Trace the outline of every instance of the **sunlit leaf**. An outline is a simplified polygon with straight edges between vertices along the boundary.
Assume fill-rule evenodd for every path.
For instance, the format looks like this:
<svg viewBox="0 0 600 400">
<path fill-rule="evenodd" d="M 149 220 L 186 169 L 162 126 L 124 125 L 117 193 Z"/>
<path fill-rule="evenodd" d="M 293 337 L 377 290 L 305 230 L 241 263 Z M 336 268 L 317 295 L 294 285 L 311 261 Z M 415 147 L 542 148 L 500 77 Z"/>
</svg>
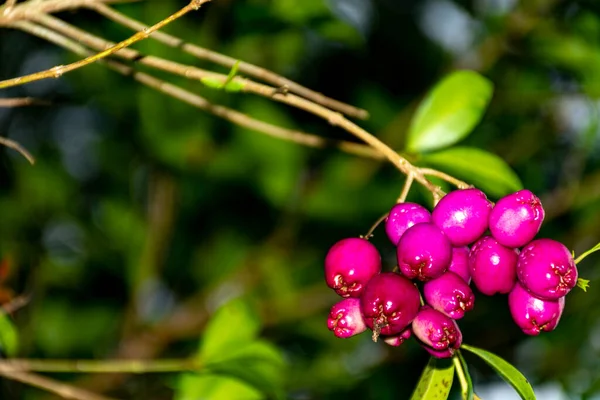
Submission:
<svg viewBox="0 0 600 400">
<path fill-rule="evenodd" d="M 480 149 L 468 147 L 454 147 L 433 153 L 422 155 L 420 162 L 455 176 L 468 182 L 478 187 L 488 194 L 494 197 L 500 197 L 512 192 L 522 189 L 522 184 L 518 176 L 503 159 L 492 153 Z"/>
<path fill-rule="evenodd" d="M 444 400 L 448 398 L 452 385 L 454 373 L 454 366 L 449 359 L 438 359 L 432 356 L 423 371 L 420 379 L 412 395 L 411 400 Z"/>
<path fill-rule="evenodd" d="M 438 83 L 427 95 L 419 107 L 411 122 L 406 145 L 406 150 L 410 152 L 420 152 L 429 151 L 446 147 L 456 143 L 466 137 L 481 119 L 492 96 L 493 86 L 491 82 L 474 71 L 462 70 L 451 74 Z"/>
<path fill-rule="evenodd" d="M 257 400 L 265 397 L 260 391 L 248 384 L 235 378 L 226 376 L 207 374 L 182 374 L 177 382 L 175 389 L 174 400 Z"/>
<path fill-rule="evenodd" d="M 532 387 L 528 380 L 521 374 L 521 372 L 512 365 L 500 357 L 488 351 L 463 344 L 461 348 L 470 352 L 478 356 L 494 369 L 502 378 L 514 388 L 523 400 L 535 400 L 536 397 Z"/>
<path fill-rule="evenodd" d="M 1 349 L 7 356 L 12 357 L 16 355 L 18 349 L 19 339 L 17 331 L 14 325 L 7 314 L 3 313 L 0 313 L 0 345 Z"/>
</svg>

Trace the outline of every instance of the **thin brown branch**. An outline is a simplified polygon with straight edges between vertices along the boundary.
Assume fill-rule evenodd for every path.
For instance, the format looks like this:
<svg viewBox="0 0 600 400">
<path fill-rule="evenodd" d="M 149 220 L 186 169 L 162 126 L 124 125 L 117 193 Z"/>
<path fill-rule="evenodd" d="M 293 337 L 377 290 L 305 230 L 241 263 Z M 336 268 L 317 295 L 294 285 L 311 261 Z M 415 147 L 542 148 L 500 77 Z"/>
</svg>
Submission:
<svg viewBox="0 0 600 400">
<path fill-rule="evenodd" d="M 7 2 L 0 7 L 0 27 L 5 26 L 13 22 L 20 20 L 27 19 L 32 15 L 36 13 L 53 13 L 63 11 L 71 10 L 87 6 L 93 3 L 98 2 L 117 3 L 122 1 L 120 0 L 56 0 L 34 1 L 30 0 L 18 4 L 14 4 L 11 6 L 10 2 Z"/>
<path fill-rule="evenodd" d="M 4 137 L 0 137 L 0 144 L 13 149 L 17 151 L 18 152 L 30 162 L 30 164 L 34 165 L 35 163 L 35 158 L 24 148 L 18 143 L 10 139 Z"/>
<path fill-rule="evenodd" d="M 212 104 L 204 98 L 180 87 L 163 81 L 145 73 L 139 72 L 128 66 L 111 60 L 105 60 L 109 66 L 124 75 L 130 75 L 138 81 L 146 85 L 212 114 L 242 127 L 280 139 L 315 148 L 337 148 L 348 153 L 378 160 L 385 159 L 382 154 L 368 146 L 362 144 L 345 141 L 329 140 L 316 135 L 281 127 L 255 119 L 243 113 L 226 107 Z M 90 50 L 78 43 L 56 32 L 27 21 L 19 21 L 11 26 L 47 40 L 81 55 L 89 54 Z M 55 21 L 54 24 L 65 24 L 53 17 L 42 17 L 46 21 Z"/>
<path fill-rule="evenodd" d="M 0 89 L 23 84 L 43 79 L 52 78 L 57 78 L 66 73 L 90 64 L 95 62 L 131 45 L 136 42 L 146 39 L 153 32 L 160 29 L 191 11 L 199 9 L 202 5 L 211 0 L 191 0 L 189 4 L 185 6 L 178 11 L 149 28 L 139 31 L 129 38 L 116 44 L 101 52 L 90 56 L 76 62 L 62 66 L 56 66 L 47 70 L 11 79 L 0 81 Z"/>
<path fill-rule="evenodd" d="M 80 400 L 116 400 L 111 398 L 101 395 L 70 385 L 62 383 L 52 379 L 39 375 L 26 372 L 13 370 L 0 366 L 0 375 L 12 380 L 18 381 L 26 384 L 55 394 L 65 399 Z"/>
<path fill-rule="evenodd" d="M 178 48 L 198 58 L 210 61 L 228 68 L 232 68 L 238 63 L 239 72 L 263 81 L 270 84 L 297 94 L 332 110 L 337 111 L 352 117 L 363 119 L 367 119 L 369 115 L 367 111 L 333 99 L 300 85 L 295 82 L 261 67 L 239 60 L 184 41 L 178 37 L 162 32 L 154 32 L 151 38 L 171 47 Z M 87 6 L 113 21 L 136 31 L 147 29 L 146 25 L 123 14 L 101 3 L 95 2 Z"/>
<path fill-rule="evenodd" d="M 29 97 L 24 97 L 22 98 L 0 98 L 0 108 L 8 108 L 28 106 L 37 105 L 50 105 L 51 103 L 47 101 L 33 98 Z"/>
</svg>

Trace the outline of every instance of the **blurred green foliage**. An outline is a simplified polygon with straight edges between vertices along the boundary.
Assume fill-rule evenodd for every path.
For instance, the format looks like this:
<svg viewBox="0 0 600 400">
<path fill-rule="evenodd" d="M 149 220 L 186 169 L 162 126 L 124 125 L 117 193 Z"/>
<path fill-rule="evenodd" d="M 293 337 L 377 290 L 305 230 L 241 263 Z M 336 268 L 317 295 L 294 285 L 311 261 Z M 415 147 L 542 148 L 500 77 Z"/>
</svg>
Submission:
<svg viewBox="0 0 600 400">
<path fill-rule="evenodd" d="M 273 139 L 227 123 L 95 64 L 61 78 L 2 91 L 4 97 L 32 96 L 52 101 L 51 106 L 0 109 L 0 133 L 25 145 L 38 159 L 33 168 L 11 150 L 2 150 L 0 162 L 0 256 L 9 270 L 1 288 L 32 297 L 28 305 L 14 314 L 21 358 L 167 358 L 203 355 L 203 340 L 242 340 L 228 335 L 247 333 L 244 345 L 216 354 L 225 357 L 259 356 L 263 362 L 247 369 L 242 362 L 223 366 L 217 375 L 55 376 L 77 385 L 123 399 L 209 398 L 261 398 L 264 392 L 295 399 L 371 398 L 378 399 L 408 398 L 429 358 L 413 341 L 393 349 L 364 335 L 339 341 L 326 328 L 325 319 L 337 296 L 323 284 L 322 260 L 330 245 L 341 238 L 362 234 L 393 205 L 402 187 L 403 177 L 389 165 L 326 149 L 316 150 Z M 390 0 L 218 0 L 165 29 L 186 40 L 272 70 L 327 95 L 367 109 L 372 118 L 359 124 L 398 150 L 407 143 L 411 118 L 430 87 L 454 69 L 475 69 L 495 85 L 489 108 L 472 133 L 453 148 L 410 158 L 483 186 L 493 199 L 521 184 L 540 196 L 548 214 L 540 235 L 560 240 L 579 255 L 600 239 L 599 105 L 600 7 L 596 1 Z M 500 355 L 523 370 L 540 397 L 596 399 L 600 396 L 600 323 L 597 253 L 580 264 L 581 275 L 592 280 L 588 292 L 572 291 L 557 331 L 535 338 L 526 337 L 512 322 L 504 296 L 478 297 L 475 310 L 460 322 L 465 342 Z M 174 80 L 210 99 L 269 122 L 331 138 L 351 139 L 348 134 L 308 114 L 247 94 L 229 93 L 185 81 Z M 0 80 L 77 59 L 56 47 L 16 31 L 2 30 L 0 36 Z M 150 0 L 115 6 L 122 12 L 151 24 L 186 4 L 184 0 Z M 131 32 L 87 10 L 60 14 L 61 18 L 117 42 Z M 229 73 L 225 70 L 147 39 L 135 46 L 143 52 Z M 490 390 L 498 378 L 485 363 L 468 359 L 474 383 L 482 398 L 495 398 Z M 219 307 L 238 296 L 248 300 L 248 322 L 218 316 Z M 44 399 L 46 394 L 4 380 L 0 398 Z M 394 266 L 394 251 L 380 227 L 372 240 L 381 249 L 386 269 Z M 414 187 L 409 200 L 431 205 L 429 194 Z M 10 327 L 0 335 L 4 354 L 12 354 Z M 515 172 L 492 173 L 505 168 L 503 159 Z"/>
</svg>

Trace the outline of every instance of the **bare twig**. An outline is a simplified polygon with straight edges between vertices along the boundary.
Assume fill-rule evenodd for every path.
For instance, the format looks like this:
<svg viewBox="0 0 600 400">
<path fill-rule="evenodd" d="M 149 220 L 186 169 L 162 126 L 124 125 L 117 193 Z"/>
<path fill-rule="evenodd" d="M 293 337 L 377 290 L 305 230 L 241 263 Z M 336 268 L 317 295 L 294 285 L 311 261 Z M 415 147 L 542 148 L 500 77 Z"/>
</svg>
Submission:
<svg viewBox="0 0 600 400">
<path fill-rule="evenodd" d="M 210 50 L 184 41 L 181 39 L 163 32 L 156 32 L 152 34 L 151 38 L 161 42 L 171 47 L 178 48 L 198 58 L 207 60 L 231 69 L 237 63 L 240 72 L 281 88 L 285 88 L 290 92 L 295 93 L 299 95 L 335 111 L 338 111 L 352 117 L 363 119 L 368 119 L 368 111 L 332 99 L 263 68 Z M 140 31 L 148 27 L 146 25 L 123 14 L 113 9 L 102 3 L 95 2 L 87 4 L 87 6 L 113 21 L 137 31 Z"/>
<path fill-rule="evenodd" d="M 35 164 L 35 158 L 24 148 L 18 143 L 10 139 L 4 137 L 0 137 L 0 144 L 13 149 L 17 151 L 18 152 L 29 161 L 32 165 Z"/>
<path fill-rule="evenodd" d="M 51 103 L 47 101 L 33 98 L 29 97 L 24 97 L 22 98 L 0 98 L 0 108 L 7 108 L 27 106 L 34 105 L 50 105 Z"/>
<path fill-rule="evenodd" d="M 5 313 L 10 314 L 11 314 L 26 306 L 29 302 L 30 300 L 30 296 L 26 295 L 21 295 L 16 297 L 9 302 L 5 304 L 2 305 L 2 309 Z"/>
<path fill-rule="evenodd" d="M 55 394 L 65 399 L 80 400 L 115 400 L 108 397 L 96 394 L 92 392 L 70 385 L 59 382 L 49 378 L 27 372 L 12 370 L 10 368 L 0 367 L 0 375 L 10 379 L 24 383 Z"/>
<path fill-rule="evenodd" d="M 0 373 L 5 372 L 41 372 L 64 373 L 129 373 L 134 374 L 157 373 L 184 372 L 198 371 L 203 367 L 197 360 L 187 359 L 134 360 L 133 359 L 115 360 L 54 360 L 32 359 L 18 359 L 0 360 Z"/>
<path fill-rule="evenodd" d="M 36 13 L 52 13 L 80 8 L 95 2 L 102 2 L 113 3 L 122 2 L 122 0 L 46 0 L 42 1 L 28 1 L 16 4 L 11 7 L 10 1 L 0 6 L 0 27 L 5 26 L 13 22 L 24 19 L 28 19 L 32 15 Z"/>
<path fill-rule="evenodd" d="M 280 139 L 311 147 L 320 148 L 333 147 L 354 155 L 380 160 L 384 159 L 382 154 L 368 146 L 362 144 L 345 141 L 329 140 L 319 136 L 295 130 L 288 129 L 255 119 L 241 112 L 222 106 L 212 104 L 204 98 L 180 87 L 158 79 L 146 73 L 140 72 L 126 65 L 110 60 L 105 60 L 109 66 L 124 75 L 129 75 L 138 81 L 157 90 L 242 127 Z M 81 55 L 88 55 L 90 51 L 78 43 L 56 32 L 27 21 L 18 21 L 11 26 L 54 43 Z M 45 21 L 55 21 L 54 17 L 44 18 Z M 57 20 L 56 24 L 65 24 L 61 21 Z"/>
<path fill-rule="evenodd" d="M 443 180 L 455 186 L 460 189 L 465 189 L 471 187 L 471 185 L 450 175 L 440 171 L 434 169 L 428 168 L 420 168 L 420 170 L 424 175 L 429 176 L 434 176 Z"/>
<path fill-rule="evenodd" d="M 191 0 L 190 3 L 175 13 L 159 22 L 151 27 L 138 32 L 129 38 L 112 46 L 105 50 L 79 61 L 63 66 L 59 65 L 44 71 L 11 79 L 0 81 L 0 89 L 23 84 L 43 79 L 52 78 L 57 78 L 66 73 L 95 62 L 112 54 L 137 42 L 147 38 L 151 33 L 165 26 L 181 17 L 191 11 L 199 9 L 205 3 L 210 0 Z"/>
</svg>

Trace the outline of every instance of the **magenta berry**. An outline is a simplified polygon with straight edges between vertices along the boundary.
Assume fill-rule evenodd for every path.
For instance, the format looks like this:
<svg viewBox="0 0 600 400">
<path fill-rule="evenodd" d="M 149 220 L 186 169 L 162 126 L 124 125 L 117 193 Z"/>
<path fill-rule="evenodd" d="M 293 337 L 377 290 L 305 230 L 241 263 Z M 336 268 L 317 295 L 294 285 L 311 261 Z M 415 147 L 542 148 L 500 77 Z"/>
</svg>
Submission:
<svg viewBox="0 0 600 400">
<path fill-rule="evenodd" d="M 455 320 L 447 316 L 442 313 L 427 306 L 423 306 L 412 323 L 412 329 L 414 334 L 424 345 L 433 350 L 436 356 L 441 357 L 451 356 L 454 350 L 458 349 L 462 342 L 462 334 Z"/>
<path fill-rule="evenodd" d="M 381 257 L 375 246 L 367 240 L 360 238 L 347 238 L 339 241 L 331 247 L 325 259 L 325 278 L 327 285 L 333 289 L 342 297 L 360 297 L 368 281 L 381 270 Z"/>
<path fill-rule="evenodd" d="M 360 300 L 361 311 L 365 320 L 366 325 L 374 331 L 374 339 L 379 335 L 395 335 L 401 333 L 411 322 L 417 314 L 420 304 L 420 296 L 418 290 L 411 281 L 395 273 L 389 272 L 385 272 L 373 277 L 366 286 Z"/>
<path fill-rule="evenodd" d="M 334 335 L 340 338 L 347 338 L 361 333 L 366 330 L 366 326 L 360 310 L 360 300 L 356 298 L 346 298 L 337 303 L 332 307 L 327 321 L 329 330 L 333 331 Z"/>
<path fill-rule="evenodd" d="M 466 311 L 472 310 L 474 306 L 475 297 L 470 287 L 463 279 L 453 272 L 446 272 L 439 277 L 429 281 L 424 284 L 423 292 L 426 303 L 436 310 L 441 312 L 454 319 L 459 319 L 463 317 Z"/>
<path fill-rule="evenodd" d="M 463 279 L 466 283 L 470 283 L 471 279 L 468 262 L 469 258 L 470 249 L 465 246 L 460 247 L 454 247 L 452 250 L 452 256 L 450 264 L 448 270 L 455 273 Z"/>
<path fill-rule="evenodd" d="M 494 238 L 501 244 L 508 247 L 522 247 L 532 240 L 540 230 L 545 214 L 543 207 L 538 197 L 528 190 L 522 190 L 506 196 L 499 200 L 491 212 L 489 220 L 489 228 Z"/>
<path fill-rule="evenodd" d="M 394 347 L 398 347 L 399 346 L 412 336 L 412 333 L 410 328 L 406 328 L 400 333 L 396 335 L 383 337 L 384 342 L 389 345 Z"/>
<path fill-rule="evenodd" d="M 454 246 L 462 246 L 470 244 L 479 238 L 487 230 L 489 216 L 492 209 L 492 204 L 487 198 L 485 194 L 479 189 L 473 188 L 469 189 L 457 190 L 449 193 L 441 199 L 432 212 L 432 220 L 443 232 Z"/>
<path fill-rule="evenodd" d="M 390 211 L 385 224 L 385 229 L 388 237 L 394 245 L 397 245 L 404 232 L 409 228 L 419 223 L 424 223 L 431 222 L 431 213 L 425 208 L 418 204 L 409 202 L 396 204 Z"/>
<path fill-rule="evenodd" d="M 566 298 L 562 297 L 556 300 L 546 300 L 540 299 L 530 293 L 518 282 L 508 296 L 509 308 L 514 321 L 522 329 L 525 334 L 532 335 L 538 335 L 543 331 L 551 331 L 555 329 L 558 324 L 564 308 Z"/>
<path fill-rule="evenodd" d="M 518 256 L 518 250 L 503 246 L 491 236 L 485 236 L 477 241 L 472 247 L 469 257 L 469 268 L 473 282 L 479 291 L 486 295 L 492 295 L 498 293 L 509 293 L 512 289 L 516 280 L 516 268 Z"/>
<path fill-rule="evenodd" d="M 553 300 L 564 296 L 577 284 L 578 271 L 572 256 L 568 249 L 562 243 L 549 239 L 536 239 L 523 248 L 518 258 L 517 271 L 518 278 L 523 287 L 539 298 Z"/>
<path fill-rule="evenodd" d="M 404 234 L 400 240 L 397 248 L 398 266 L 401 273 L 410 279 L 418 279 L 422 281 L 426 281 L 438 277 L 448 269 L 452 254 L 452 248 L 449 241 L 438 227 L 430 223 L 420 223 L 409 228 Z"/>
</svg>

